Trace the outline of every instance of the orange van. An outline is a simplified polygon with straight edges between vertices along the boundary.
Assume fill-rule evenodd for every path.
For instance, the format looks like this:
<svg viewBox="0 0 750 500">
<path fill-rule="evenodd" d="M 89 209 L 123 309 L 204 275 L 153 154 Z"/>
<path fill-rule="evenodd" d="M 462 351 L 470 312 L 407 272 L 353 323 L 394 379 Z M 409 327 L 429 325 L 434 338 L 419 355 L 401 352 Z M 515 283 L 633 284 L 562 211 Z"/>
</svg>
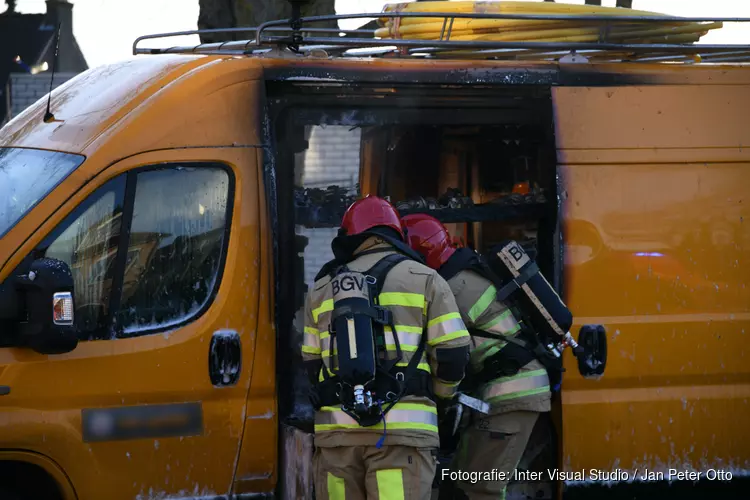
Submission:
<svg viewBox="0 0 750 500">
<path fill-rule="evenodd" d="M 749 47 L 706 46 L 695 63 L 696 46 L 645 43 L 639 48 L 568 42 L 550 45 L 546 54 L 524 42 L 503 43 L 491 56 L 479 57 L 470 42 L 390 40 L 394 47 L 365 38 L 293 38 L 279 26 L 256 32 L 256 40 L 163 49 L 133 48 L 138 58 L 86 71 L 57 89 L 19 115 L 0 131 L 0 498 L 85 500 L 187 498 L 311 497 L 311 413 L 299 359 L 304 296 L 320 266 L 331 258 L 330 244 L 347 204 L 368 193 L 389 197 L 403 213 L 428 212 L 446 222 L 456 236 L 480 252 L 509 237 L 522 243 L 575 314 L 574 335 L 586 353 L 577 358 L 565 351 L 566 372 L 550 418 L 539 423 L 519 470 L 543 472 L 541 481 L 516 480 L 509 490 L 553 499 L 568 484 L 639 480 L 644 472 L 724 471 L 737 476 L 750 470 L 750 350 L 750 84 Z M 442 46 L 463 51 L 446 57 L 425 48 Z"/>
</svg>

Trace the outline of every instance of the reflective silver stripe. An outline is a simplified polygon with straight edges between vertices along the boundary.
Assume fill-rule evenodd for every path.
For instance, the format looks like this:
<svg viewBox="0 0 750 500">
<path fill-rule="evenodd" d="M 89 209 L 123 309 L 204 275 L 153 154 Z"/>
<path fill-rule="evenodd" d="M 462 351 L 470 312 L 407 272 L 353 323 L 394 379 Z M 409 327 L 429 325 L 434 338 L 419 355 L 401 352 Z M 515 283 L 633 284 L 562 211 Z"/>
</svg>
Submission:
<svg viewBox="0 0 750 500">
<path fill-rule="evenodd" d="M 415 428 L 426 425 L 433 426 L 438 426 L 438 420 L 436 410 L 426 405 L 419 404 L 399 403 L 386 414 L 386 424 L 401 423 L 417 424 Z M 315 421 L 315 426 L 336 426 L 342 428 L 355 428 L 360 426 L 356 421 L 340 409 L 331 407 L 323 407 L 320 411 L 316 412 Z M 411 409 L 397 409 L 400 407 L 406 407 Z"/>
<path fill-rule="evenodd" d="M 330 335 L 326 334 L 325 333 L 325 338 L 322 334 L 320 340 L 320 346 L 322 351 L 328 351 L 330 348 L 331 339 Z"/>
<path fill-rule="evenodd" d="M 513 377 L 509 377 L 498 379 L 485 386 L 482 392 L 482 399 L 486 401 L 507 396 L 521 397 L 540 392 L 540 390 L 549 388 L 549 379 L 545 370 L 537 370 L 530 372 L 523 372 Z"/>
<path fill-rule="evenodd" d="M 422 333 L 414 333 L 402 330 L 399 325 L 396 325 L 396 330 L 401 348 L 402 350 L 415 351 L 418 347 Z M 393 346 L 393 350 L 395 350 L 395 342 L 390 327 L 386 327 L 385 330 L 389 334 L 385 336 L 387 346 Z"/>
<path fill-rule="evenodd" d="M 466 330 L 466 327 L 460 318 L 451 318 L 428 327 L 428 338 L 433 339 L 438 339 L 446 335 L 459 331 Z"/>
<path fill-rule="evenodd" d="M 319 337 L 315 335 L 307 333 L 304 334 L 303 345 L 304 345 L 312 347 L 318 347 L 319 345 Z"/>
<path fill-rule="evenodd" d="M 477 327 L 481 330 L 492 333 L 509 335 L 515 333 L 520 329 L 520 325 L 512 314 L 508 311 L 500 315 L 502 317 L 497 318 L 497 322 L 493 324 L 494 320 L 489 322 L 487 324 Z M 492 325 L 488 327 L 485 325 Z"/>
</svg>

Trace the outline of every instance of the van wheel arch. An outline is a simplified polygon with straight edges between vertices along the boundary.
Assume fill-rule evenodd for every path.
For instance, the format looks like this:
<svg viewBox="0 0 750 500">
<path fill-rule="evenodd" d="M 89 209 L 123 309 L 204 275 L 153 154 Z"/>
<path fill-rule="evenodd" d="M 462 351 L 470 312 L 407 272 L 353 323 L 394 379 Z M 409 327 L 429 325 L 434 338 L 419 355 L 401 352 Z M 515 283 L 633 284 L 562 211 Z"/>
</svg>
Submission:
<svg viewBox="0 0 750 500">
<path fill-rule="evenodd" d="M 51 474 L 41 466 L 27 461 L 0 459 L 0 498 L 12 500 L 31 500 L 36 499 L 65 500 L 61 486 Z"/>
</svg>

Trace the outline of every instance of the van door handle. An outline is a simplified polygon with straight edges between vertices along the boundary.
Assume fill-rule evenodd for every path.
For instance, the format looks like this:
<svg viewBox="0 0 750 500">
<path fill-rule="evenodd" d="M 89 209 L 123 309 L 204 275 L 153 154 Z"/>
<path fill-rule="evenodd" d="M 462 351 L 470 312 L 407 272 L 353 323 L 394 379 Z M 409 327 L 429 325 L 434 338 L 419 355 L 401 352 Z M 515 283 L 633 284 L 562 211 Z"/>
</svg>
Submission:
<svg viewBox="0 0 750 500">
<path fill-rule="evenodd" d="M 0 396 L 7 395 L 10 393 L 10 387 L 8 386 L 0 386 Z"/>
<path fill-rule="evenodd" d="M 579 331 L 578 342 L 581 352 L 577 357 L 579 372 L 583 377 L 598 377 L 603 375 L 606 367 L 607 357 L 607 340 L 606 331 L 603 325 L 595 324 L 583 325 Z"/>
<path fill-rule="evenodd" d="M 242 359 L 241 352 L 241 340 L 239 335 L 235 330 L 223 329 L 213 333 L 209 348 L 209 374 L 212 384 L 216 387 L 234 386 L 240 378 L 241 364 Z"/>
</svg>

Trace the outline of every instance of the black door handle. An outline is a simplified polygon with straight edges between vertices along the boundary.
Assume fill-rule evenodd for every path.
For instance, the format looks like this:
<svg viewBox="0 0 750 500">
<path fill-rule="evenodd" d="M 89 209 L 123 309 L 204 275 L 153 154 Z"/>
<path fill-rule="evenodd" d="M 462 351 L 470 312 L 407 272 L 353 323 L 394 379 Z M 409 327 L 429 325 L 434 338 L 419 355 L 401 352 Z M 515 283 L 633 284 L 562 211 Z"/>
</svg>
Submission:
<svg viewBox="0 0 750 500">
<path fill-rule="evenodd" d="M 9 394 L 11 389 L 10 388 L 9 386 L 0 386 L 0 396 L 7 395 Z"/>
<path fill-rule="evenodd" d="M 581 352 L 577 356 L 578 366 L 580 374 L 585 377 L 594 377 L 603 375 L 606 367 L 607 355 L 607 342 L 606 331 L 603 325 L 583 325 L 579 331 L 578 342 Z"/>
<path fill-rule="evenodd" d="M 239 334 L 233 330 L 219 330 L 213 333 L 209 348 L 209 358 L 208 362 L 209 374 L 212 384 L 216 387 L 222 387 L 235 385 L 239 379 L 241 368 L 241 340 Z"/>
</svg>

